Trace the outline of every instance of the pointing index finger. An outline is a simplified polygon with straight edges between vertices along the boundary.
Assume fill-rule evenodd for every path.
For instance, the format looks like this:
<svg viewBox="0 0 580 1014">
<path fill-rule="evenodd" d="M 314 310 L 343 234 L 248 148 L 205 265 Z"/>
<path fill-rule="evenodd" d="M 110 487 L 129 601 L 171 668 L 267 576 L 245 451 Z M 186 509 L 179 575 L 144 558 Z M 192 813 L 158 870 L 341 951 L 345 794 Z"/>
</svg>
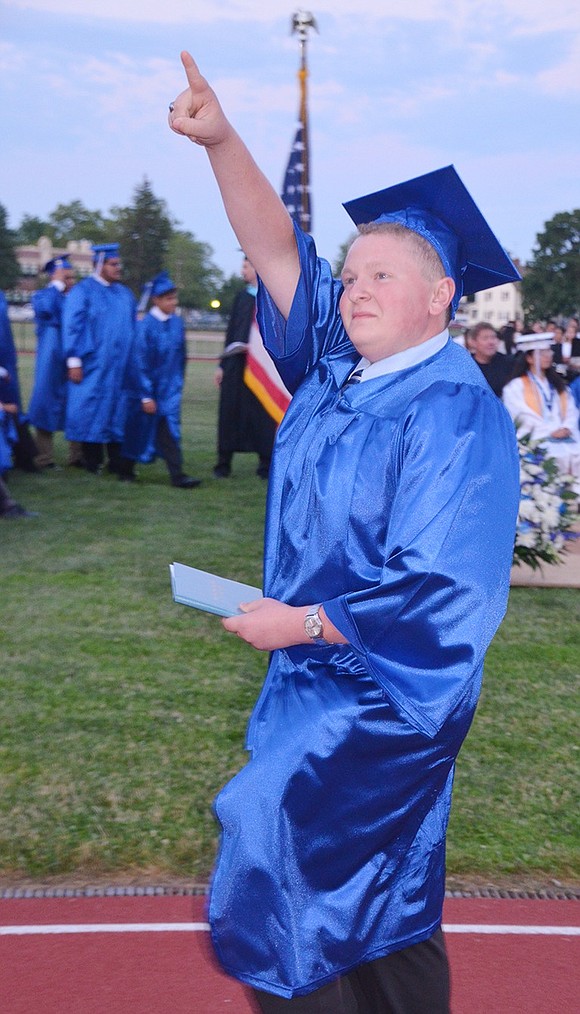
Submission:
<svg viewBox="0 0 580 1014">
<path fill-rule="evenodd" d="M 192 87 L 197 83 L 201 75 L 196 63 L 190 53 L 185 50 L 181 52 L 181 60 L 188 80 L 188 84 Z"/>
</svg>

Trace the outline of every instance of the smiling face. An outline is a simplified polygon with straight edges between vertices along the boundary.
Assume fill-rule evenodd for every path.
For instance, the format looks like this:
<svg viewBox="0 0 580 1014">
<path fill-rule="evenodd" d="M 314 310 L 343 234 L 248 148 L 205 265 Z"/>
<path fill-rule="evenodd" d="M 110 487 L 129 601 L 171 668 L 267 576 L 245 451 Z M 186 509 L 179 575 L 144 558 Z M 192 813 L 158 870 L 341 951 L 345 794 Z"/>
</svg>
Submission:
<svg viewBox="0 0 580 1014">
<path fill-rule="evenodd" d="M 358 352 L 373 362 L 422 343 L 445 328 L 447 321 L 447 308 L 455 291 L 452 279 L 445 277 L 433 278 L 434 273 L 417 251 L 415 240 L 389 231 L 377 231 L 358 236 L 349 249 L 341 276 L 344 290 L 340 298 L 340 310 L 345 329 Z M 441 266 L 438 273 L 444 274 Z"/>
</svg>

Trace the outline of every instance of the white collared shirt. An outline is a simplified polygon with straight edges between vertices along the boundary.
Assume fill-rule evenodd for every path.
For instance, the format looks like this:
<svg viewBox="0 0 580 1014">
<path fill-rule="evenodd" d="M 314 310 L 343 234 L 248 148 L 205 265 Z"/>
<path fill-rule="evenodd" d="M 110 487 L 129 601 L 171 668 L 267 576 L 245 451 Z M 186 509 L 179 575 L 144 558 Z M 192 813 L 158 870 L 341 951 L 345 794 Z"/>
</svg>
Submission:
<svg viewBox="0 0 580 1014">
<path fill-rule="evenodd" d="M 162 311 L 158 306 L 153 306 L 149 312 L 154 317 L 159 321 L 164 322 L 168 320 L 170 316 Z"/>
<path fill-rule="evenodd" d="M 360 382 L 406 369 L 419 363 L 433 356 L 443 348 L 449 339 L 449 333 L 447 327 L 441 332 L 416 346 L 412 346 L 392 355 L 371 363 L 364 356 L 356 366 L 355 370 L 363 369 Z"/>
</svg>

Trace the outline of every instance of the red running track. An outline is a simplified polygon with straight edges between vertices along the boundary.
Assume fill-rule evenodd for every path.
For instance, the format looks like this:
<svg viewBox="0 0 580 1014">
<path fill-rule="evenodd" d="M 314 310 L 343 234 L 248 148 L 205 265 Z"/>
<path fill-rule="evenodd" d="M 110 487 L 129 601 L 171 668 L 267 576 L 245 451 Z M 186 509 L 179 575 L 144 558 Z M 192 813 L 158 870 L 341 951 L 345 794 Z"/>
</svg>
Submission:
<svg viewBox="0 0 580 1014">
<path fill-rule="evenodd" d="M 220 1014 L 249 1014 L 254 1010 L 247 990 L 222 973 L 214 960 L 205 923 L 204 897 L 178 896 L 120 897 L 0 899 L 0 1014 Z M 577 1014 L 580 1010 L 580 906 L 577 901 L 466 899 L 447 899 L 444 914 L 453 985 L 453 1014 Z"/>
</svg>

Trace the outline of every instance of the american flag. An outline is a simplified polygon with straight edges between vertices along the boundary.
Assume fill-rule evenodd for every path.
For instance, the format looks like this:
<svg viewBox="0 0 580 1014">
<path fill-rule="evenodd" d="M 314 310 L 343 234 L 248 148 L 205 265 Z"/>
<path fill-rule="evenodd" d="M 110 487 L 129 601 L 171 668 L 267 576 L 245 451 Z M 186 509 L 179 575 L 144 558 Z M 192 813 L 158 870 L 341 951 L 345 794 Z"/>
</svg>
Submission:
<svg viewBox="0 0 580 1014">
<path fill-rule="evenodd" d="M 281 197 L 290 215 L 305 232 L 310 233 L 312 226 L 311 201 L 309 179 L 309 159 L 308 146 L 304 144 L 304 131 L 303 124 L 299 122 L 296 132 L 285 175 Z"/>
</svg>

